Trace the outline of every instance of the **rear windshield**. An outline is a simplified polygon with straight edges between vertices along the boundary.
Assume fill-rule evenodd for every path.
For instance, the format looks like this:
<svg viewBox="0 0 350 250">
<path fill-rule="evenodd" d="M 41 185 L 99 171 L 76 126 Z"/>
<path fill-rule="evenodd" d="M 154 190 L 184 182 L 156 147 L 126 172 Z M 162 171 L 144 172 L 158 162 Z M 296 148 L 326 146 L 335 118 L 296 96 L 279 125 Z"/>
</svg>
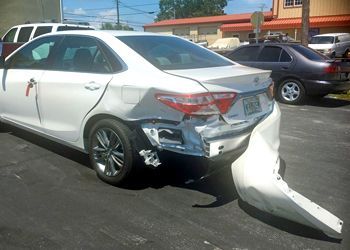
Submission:
<svg viewBox="0 0 350 250">
<path fill-rule="evenodd" d="M 301 54 L 308 59 L 314 61 L 321 61 L 329 59 L 329 58 L 321 54 L 310 48 L 300 45 L 291 45 L 292 48 Z"/>
<path fill-rule="evenodd" d="M 334 42 L 334 37 L 332 36 L 322 36 L 318 37 L 312 37 L 310 43 L 311 44 L 333 44 Z"/>
<path fill-rule="evenodd" d="M 192 43 L 176 37 L 158 36 L 122 36 L 116 37 L 134 50 L 156 67 L 162 70 L 167 70 L 190 69 L 199 68 L 216 67 L 233 65 L 234 64 L 209 51 Z"/>
</svg>

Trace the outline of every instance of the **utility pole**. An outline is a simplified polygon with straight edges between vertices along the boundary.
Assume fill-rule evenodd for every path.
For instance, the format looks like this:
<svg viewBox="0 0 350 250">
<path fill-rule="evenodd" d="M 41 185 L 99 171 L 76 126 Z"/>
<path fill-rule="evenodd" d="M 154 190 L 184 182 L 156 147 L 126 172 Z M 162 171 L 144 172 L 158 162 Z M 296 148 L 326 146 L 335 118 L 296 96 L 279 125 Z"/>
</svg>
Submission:
<svg viewBox="0 0 350 250">
<path fill-rule="evenodd" d="M 303 0 L 302 5 L 302 24 L 301 41 L 302 45 L 307 46 L 308 44 L 309 25 L 310 4 L 310 0 Z"/>
<path fill-rule="evenodd" d="M 176 0 L 173 0 L 173 19 L 176 19 L 176 7 L 175 9 L 176 4 Z"/>
<path fill-rule="evenodd" d="M 116 0 L 117 14 L 117 24 L 119 27 L 120 23 L 120 18 L 119 15 L 120 17 L 119 12 L 119 0 Z"/>
</svg>

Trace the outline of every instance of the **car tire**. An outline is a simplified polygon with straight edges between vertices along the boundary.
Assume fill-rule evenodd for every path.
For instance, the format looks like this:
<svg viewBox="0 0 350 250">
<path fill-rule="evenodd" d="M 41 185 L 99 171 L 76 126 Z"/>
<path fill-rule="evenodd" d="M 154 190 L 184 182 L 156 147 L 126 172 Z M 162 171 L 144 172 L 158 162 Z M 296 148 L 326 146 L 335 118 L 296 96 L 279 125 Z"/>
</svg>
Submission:
<svg viewBox="0 0 350 250">
<path fill-rule="evenodd" d="M 347 52 L 345 52 L 343 57 L 346 58 L 350 58 L 350 50 L 349 49 L 345 51 Z"/>
<path fill-rule="evenodd" d="M 288 104 L 300 104 L 304 101 L 305 97 L 305 89 L 301 82 L 295 79 L 286 79 L 278 86 L 277 93 L 277 98 L 280 102 Z"/>
<path fill-rule="evenodd" d="M 135 152 L 130 139 L 131 130 L 127 126 L 120 122 L 112 119 L 105 119 L 99 121 L 93 125 L 91 129 L 90 128 L 88 150 L 91 164 L 100 179 L 112 185 L 118 185 L 124 182 L 130 175 L 134 168 L 135 156 Z"/>
</svg>

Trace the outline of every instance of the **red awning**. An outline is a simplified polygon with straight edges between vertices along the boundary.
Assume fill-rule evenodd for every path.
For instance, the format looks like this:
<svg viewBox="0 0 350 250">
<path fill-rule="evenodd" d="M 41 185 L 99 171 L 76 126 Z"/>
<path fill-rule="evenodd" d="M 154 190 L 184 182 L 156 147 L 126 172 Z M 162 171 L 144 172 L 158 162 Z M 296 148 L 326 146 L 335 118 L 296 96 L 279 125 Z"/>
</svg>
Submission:
<svg viewBox="0 0 350 250">
<path fill-rule="evenodd" d="M 310 19 L 310 27 L 312 28 L 329 27 L 350 26 L 350 15 L 342 15 L 340 16 L 334 16 L 312 17 Z M 290 18 L 286 19 L 275 19 L 270 21 L 266 21 L 261 28 L 263 30 L 275 30 L 295 28 L 301 28 L 301 18 Z M 224 32 L 235 31 L 250 31 L 254 29 L 250 23 L 246 22 L 247 23 L 241 23 L 225 24 L 221 25 L 220 29 Z"/>
<path fill-rule="evenodd" d="M 250 20 L 252 13 L 242 13 L 240 14 L 234 14 L 226 15 L 214 16 L 200 17 L 188 18 L 176 19 L 164 20 L 157 22 L 149 24 L 144 25 L 145 28 L 154 27 L 168 26 L 183 25 L 199 24 L 214 23 L 219 23 L 246 22 Z M 272 18 L 272 12 L 263 12 L 266 21 L 267 20 L 271 20 Z"/>
</svg>

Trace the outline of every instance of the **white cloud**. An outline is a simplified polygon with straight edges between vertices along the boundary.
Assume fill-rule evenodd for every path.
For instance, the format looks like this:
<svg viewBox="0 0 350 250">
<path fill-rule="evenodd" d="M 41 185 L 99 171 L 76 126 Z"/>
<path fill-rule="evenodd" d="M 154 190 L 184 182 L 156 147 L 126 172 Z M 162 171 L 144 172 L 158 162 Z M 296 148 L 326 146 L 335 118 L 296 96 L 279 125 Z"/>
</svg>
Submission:
<svg viewBox="0 0 350 250">
<path fill-rule="evenodd" d="M 102 11 L 97 14 L 102 17 L 109 16 L 116 16 L 117 14 L 117 10 L 115 9 L 109 9 L 111 10 Z"/>
<path fill-rule="evenodd" d="M 86 15 L 87 14 L 85 10 L 82 8 L 76 8 L 78 9 L 74 9 L 72 13 L 78 15 Z"/>
</svg>

